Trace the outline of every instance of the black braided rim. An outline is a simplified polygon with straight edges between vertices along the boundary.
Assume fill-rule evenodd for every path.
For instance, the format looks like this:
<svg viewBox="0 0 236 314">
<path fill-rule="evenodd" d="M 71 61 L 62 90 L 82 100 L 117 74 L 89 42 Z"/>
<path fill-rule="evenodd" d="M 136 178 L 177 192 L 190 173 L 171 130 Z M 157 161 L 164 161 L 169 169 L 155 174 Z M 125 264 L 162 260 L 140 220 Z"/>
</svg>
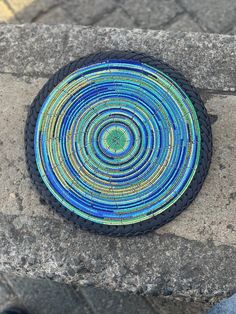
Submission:
<svg viewBox="0 0 236 314">
<path fill-rule="evenodd" d="M 207 112 L 199 95 L 196 89 L 187 81 L 183 75 L 167 64 L 143 53 L 124 51 L 110 51 L 106 52 L 100 52 L 83 57 L 68 64 L 55 73 L 43 87 L 38 94 L 31 105 L 28 114 L 25 130 L 25 148 L 27 164 L 31 180 L 36 187 L 41 196 L 47 204 L 68 220 L 83 229 L 102 234 L 113 236 L 125 236 L 138 235 L 146 233 L 160 227 L 173 219 L 189 206 L 192 201 L 194 200 L 201 188 L 208 172 L 210 165 L 212 153 L 212 138 L 210 122 Z M 34 137 L 37 118 L 42 105 L 47 97 L 58 84 L 66 77 L 77 69 L 86 66 L 109 59 L 115 59 L 136 60 L 156 68 L 173 79 L 188 96 L 195 108 L 200 127 L 201 141 L 201 147 L 199 163 L 195 174 L 192 181 L 183 195 L 170 207 L 162 213 L 142 222 L 128 225 L 111 225 L 99 224 L 85 219 L 75 214 L 60 204 L 49 191 L 45 185 L 39 173 L 36 163 L 34 148 Z"/>
</svg>

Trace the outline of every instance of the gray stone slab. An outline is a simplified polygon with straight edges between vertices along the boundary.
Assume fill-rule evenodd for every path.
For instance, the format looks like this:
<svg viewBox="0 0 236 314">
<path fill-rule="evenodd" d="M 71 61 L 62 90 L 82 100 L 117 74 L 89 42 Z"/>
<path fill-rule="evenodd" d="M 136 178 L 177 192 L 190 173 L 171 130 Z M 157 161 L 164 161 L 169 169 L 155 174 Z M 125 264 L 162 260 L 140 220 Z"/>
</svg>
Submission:
<svg viewBox="0 0 236 314">
<path fill-rule="evenodd" d="M 98 28 L 90 28 L 67 25 L 48 26 L 44 25 L 13 26 L 7 25 L 0 25 L 0 53 L 1 57 L 0 72 L 11 72 L 21 74 L 44 76 L 48 76 L 69 61 L 95 51 L 113 49 L 142 51 L 164 60 L 168 62 L 184 73 L 192 82 L 198 88 L 218 90 L 228 90 L 235 91 L 236 87 L 236 65 L 235 61 L 236 45 L 236 36 L 200 34 L 201 33 L 179 33 L 159 31 L 128 30 L 120 29 Z"/>
<path fill-rule="evenodd" d="M 0 272 L 0 311 L 2 311 L 2 310 L 10 301 L 18 299 L 17 298 L 15 294 L 12 290 L 10 286 L 8 284 L 3 275 Z"/>
<path fill-rule="evenodd" d="M 94 24 L 102 18 L 104 14 L 108 14 L 110 13 L 116 8 L 117 2 L 116 0 L 94 0 L 90 1 L 82 0 L 72 0 L 68 1 L 64 1 L 61 6 L 66 10 L 72 19 L 76 22 L 81 25 L 89 25 Z"/>
<path fill-rule="evenodd" d="M 139 1 L 133 0 L 123 0 L 122 6 L 130 16 L 134 17 L 138 26 L 142 28 L 153 29 L 159 29 L 161 25 L 165 24 L 168 22 L 178 14 L 182 12 L 182 8 L 177 4 L 175 0 L 158 0 L 160 1 L 148 0 Z"/>
<path fill-rule="evenodd" d="M 61 284 L 56 283 L 49 280 L 33 280 L 28 278 L 24 278 L 8 275 L 8 280 L 21 301 L 21 302 L 29 312 L 31 314 L 59 314 L 57 313 L 65 314 L 93 314 L 93 312 L 86 300 L 80 292 L 76 291 L 71 287 L 67 285 Z"/>
<path fill-rule="evenodd" d="M 157 313 L 145 299 L 144 297 L 131 294 L 127 294 L 116 292 L 112 292 L 108 290 L 101 289 L 97 289 L 92 287 L 85 287 L 80 289 L 93 310 L 94 313 L 99 314 L 109 313 L 118 314 L 124 313 L 129 314 L 153 314 Z M 159 312 L 158 308 L 156 308 L 158 311 Z"/>
<path fill-rule="evenodd" d="M 199 24 L 207 30 L 212 32 L 219 33 L 225 32 L 231 27 L 235 24 L 236 18 L 236 0 L 229 0 L 225 1 L 219 0 L 197 0 L 199 1 L 191 0 L 179 0 L 180 2 L 187 10 L 189 12 L 195 16 L 199 22 Z"/>
<path fill-rule="evenodd" d="M 1 214 L 1 242 L 3 246 L 1 260 L 1 269 L 6 272 L 25 276 L 43 278 L 49 277 L 54 280 L 79 285 L 86 285 L 95 286 L 107 289 L 138 293 L 179 296 L 203 301 L 218 297 L 222 297 L 232 293 L 236 288 L 236 267 L 235 263 L 236 249 L 228 245 L 216 246 L 213 241 L 204 242 L 185 239 L 171 234 L 158 235 L 154 233 L 147 236 L 124 239 L 116 239 L 103 237 L 76 230 L 69 224 L 52 218 L 48 219 L 37 217 L 5 215 Z"/>
<path fill-rule="evenodd" d="M 9 275 L 6 280 L 0 276 L 0 311 L 13 304 L 27 309 L 30 314 L 59 314 L 94 314 L 92 313 L 101 314 L 119 314 L 123 313 L 128 314 L 174 314 L 194 314 L 205 313 L 210 307 L 208 303 L 191 302 L 178 298 L 176 299 L 171 296 L 144 296 L 127 293 L 116 292 L 92 287 L 81 287 L 76 290 L 71 286 L 57 283 L 47 279 L 33 279 L 25 278 Z M 14 295 L 12 291 L 15 291 Z"/>
</svg>

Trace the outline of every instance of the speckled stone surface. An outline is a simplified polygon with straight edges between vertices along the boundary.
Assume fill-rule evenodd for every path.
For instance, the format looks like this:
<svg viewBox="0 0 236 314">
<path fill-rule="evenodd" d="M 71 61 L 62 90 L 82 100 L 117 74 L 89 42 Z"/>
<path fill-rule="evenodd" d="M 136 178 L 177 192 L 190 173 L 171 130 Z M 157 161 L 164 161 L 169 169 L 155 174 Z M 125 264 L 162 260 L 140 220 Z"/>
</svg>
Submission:
<svg viewBox="0 0 236 314">
<path fill-rule="evenodd" d="M 0 25 L 0 53 L 1 57 L 0 72 L 8 72 L 47 77 L 55 71 L 61 66 L 78 57 L 100 50 L 116 49 L 121 50 L 135 50 L 145 52 L 154 56 L 162 59 L 183 72 L 192 82 L 198 88 L 219 90 L 236 91 L 236 65 L 235 61 L 236 53 L 236 36 L 207 34 L 199 33 L 190 33 L 155 31 L 114 29 L 108 28 L 95 28 L 66 25 L 47 26 L 45 25 Z"/>
<path fill-rule="evenodd" d="M 214 151 L 211 169 L 201 192 L 190 208 L 172 222 L 161 229 L 145 236 L 125 239 L 116 239 L 95 235 L 75 229 L 72 225 L 51 212 L 36 192 L 29 179 L 25 164 L 23 133 L 28 107 L 50 73 L 69 60 L 102 46 L 99 37 L 104 36 L 103 47 L 118 46 L 126 49 L 134 44 L 137 50 L 143 50 L 140 40 L 134 41 L 133 37 L 140 38 L 141 30 L 128 33 L 121 42 L 118 35 L 120 31 L 72 27 L 71 33 L 66 33 L 67 27 L 62 27 L 60 33 L 56 27 L 14 26 L 11 33 L 9 26 L 0 26 L 0 52 L 2 56 L 0 67 L 0 154 L 0 222 L 0 241 L 1 245 L 0 264 L 0 271 L 38 278 L 44 277 L 59 281 L 76 285 L 97 286 L 120 291 L 178 296 L 204 301 L 232 294 L 236 287 L 236 245 L 235 241 L 236 229 L 235 207 L 236 203 L 236 160 L 235 135 L 236 113 L 236 96 L 232 86 L 236 84 L 233 59 L 235 37 L 213 35 L 205 36 L 205 43 L 201 47 L 199 35 L 156 32 L 155 48 L 149 44 L 151 50 L 156 57 L 158 53 L 174 65 L 179 64 L 179 68 L 199 87 L 205 88 L 201 91 L 211 118 L 214 138 Z M 194 63 L 192 48 L 188 46 L 187 38 L 192 40 L 193 45 L 202 49 L 202 60 L 198 59 L 204 64 L 209 77 L 207 81 L 203 68 Z M 164 50 L 177 35 L 182 39 L 182 48 L 171 54 L 171 49 Z M 192 59 L 191 68 L 187 68 L 183 58 L 182 49 Z M 215 60 L 222 51 L 219 47 L 224 47 L 221 57 L 222 65 L 217 65 Z M 108 43 L 105 33 L 115 40 Z M 224 64 L 228 72 L 220 71 Z M 203 52 L 206 47 L 210 47 L 208 51 Z M 128 37 L 131 43 L 128 47 Z M 92 40 L 97 41 L 92 46 Z"/>
</svg>

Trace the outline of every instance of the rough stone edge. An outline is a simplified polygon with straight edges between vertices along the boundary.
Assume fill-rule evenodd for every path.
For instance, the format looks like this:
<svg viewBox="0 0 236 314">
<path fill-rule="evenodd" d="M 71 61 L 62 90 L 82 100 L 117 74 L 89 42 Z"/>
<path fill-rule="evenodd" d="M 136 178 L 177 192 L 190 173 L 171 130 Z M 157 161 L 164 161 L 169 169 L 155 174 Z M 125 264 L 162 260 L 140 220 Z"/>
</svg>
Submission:
<svg viewBox="0 0 236 314">
<path fill-rule="evenodd" d="M 219 91 L 224 91 L 235 92 L 236 88 L 236 65 L 235 61 L 236 53 L 236 36 L 198 33 L 172 32 L 135 29 L 131 30 L 111 28 L 99 28 L 70 25 L 58 25 L 54 26 L 31 24 L 24 24 L 22 25 L 0 25 L 0 53 L 1 57 L 0 72 L 5 73 L 14 73 L 17 75 L 26 75 L 42 77 L 48 77 L 59 68 L 70 61 L 90 53 L 103 50 L 132 50 L 141 51 L 163 60 L 169 63 L 185 74 L 197 88 Z"/>
<path fill-rule="evenodd" d="M 143 295 L 168 296 L 190 300 L 213 303 L 225 297 L 232 295 L 236 290 L 235 278 L 236 274 L 235 267 L 236 249 L 227 245 L 215 245 L 211 240 L 204 242 L 188 239 L 170 234 L 157 235 L 153 233 L 143 237 L 135 237 L 126 239 L 108 238 L 73 229 L 71 225 L 67 224 L 61 230 L 61 222 L 54 219 L 50 220 L 39 218 L 22 218 L 19 226 L 19 218 L 0 214 L 2 223 L 7 227 L 1 239 L 2 243 L 9 243 L 9 245 L 3 245 L 4 250 L 0 262 L 0 272 L 33 278 L 46 278 L 56 281 L 74 285 L 75 287 L 84 286 L 91 286 L 124 292 L 130 292 Z M 70 246 L 54 241 L 56 239 L 69 237 L 74 239 Z M 148 261 L 154 250 L 158 250 L 160 258 L 150 265 Z M 9 246 L 13 245 L 14 249 L 6 259 L 6 253 L 10 251 Z M 183 257 L 186 261 L 183 265 L 177 262 Z M 145 256 L 139 253 L 145 247 Z M 220 270 L 228 268 L 227 275 Z M 117 264 L 117 258 L 122 263 Z M 96 248 L 92 245 L 97 242 Z M 138 276 L 138 285 L 135 284 Z M 107 256 L 102 260 L 101 256 Z"/>
</svg>

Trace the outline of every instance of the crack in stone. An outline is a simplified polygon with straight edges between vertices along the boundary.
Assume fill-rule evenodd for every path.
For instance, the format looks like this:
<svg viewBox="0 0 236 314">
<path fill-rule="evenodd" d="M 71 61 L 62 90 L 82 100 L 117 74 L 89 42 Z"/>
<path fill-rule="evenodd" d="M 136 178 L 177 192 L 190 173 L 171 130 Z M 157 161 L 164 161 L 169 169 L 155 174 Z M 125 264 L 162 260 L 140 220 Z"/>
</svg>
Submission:
<svg viewBox="0 0 236 314">
<path fill-rule="evenodd" d="M 36 16 L 31 19 L 31 23 L 35 23 L 36 22 L 42 17 L 46 14 L 50 13 L 53 9 L 55 9 L 59 7 L 61 7 L 62 3 L 56 3 L 58 4 L 54 4 L 49 7 L 45 10 L 40 10 L 37 14 Z"/>
<path fill-rule="evenodd" d="M 23 211 L 24 210 L 23 205 L 23 198 L 21 197 L 20 196 L 18 192 L 14 195 L 16 195 L 16 200 L 18 207 L 19 211 Z"/>
<path fill-rule="evenodd" d="M 206 26 L 202 27 L 203 26 L 203 22 L 192 12 L 187 9 L 182 3 L 181 0 L 175 0 L 175 1 L 184 11 L 186 13 L 191 17 L 194 22 L 198 25 L 200 29 L 207 32 L 208 33 L 212 33 L 213 31 Z"/>
<path fill-rule="evenodd" d="M 106 14 L 107 15 L 112 14 L 117 8 L 117 6 L 113 5 L 115 6 L 110 9 L 107 9 L 102 12 L 99 14 L 95 15 L 91 21 L 91 23 L 89 25 L 93 26 L 102 20 Z"/>
</svg>

